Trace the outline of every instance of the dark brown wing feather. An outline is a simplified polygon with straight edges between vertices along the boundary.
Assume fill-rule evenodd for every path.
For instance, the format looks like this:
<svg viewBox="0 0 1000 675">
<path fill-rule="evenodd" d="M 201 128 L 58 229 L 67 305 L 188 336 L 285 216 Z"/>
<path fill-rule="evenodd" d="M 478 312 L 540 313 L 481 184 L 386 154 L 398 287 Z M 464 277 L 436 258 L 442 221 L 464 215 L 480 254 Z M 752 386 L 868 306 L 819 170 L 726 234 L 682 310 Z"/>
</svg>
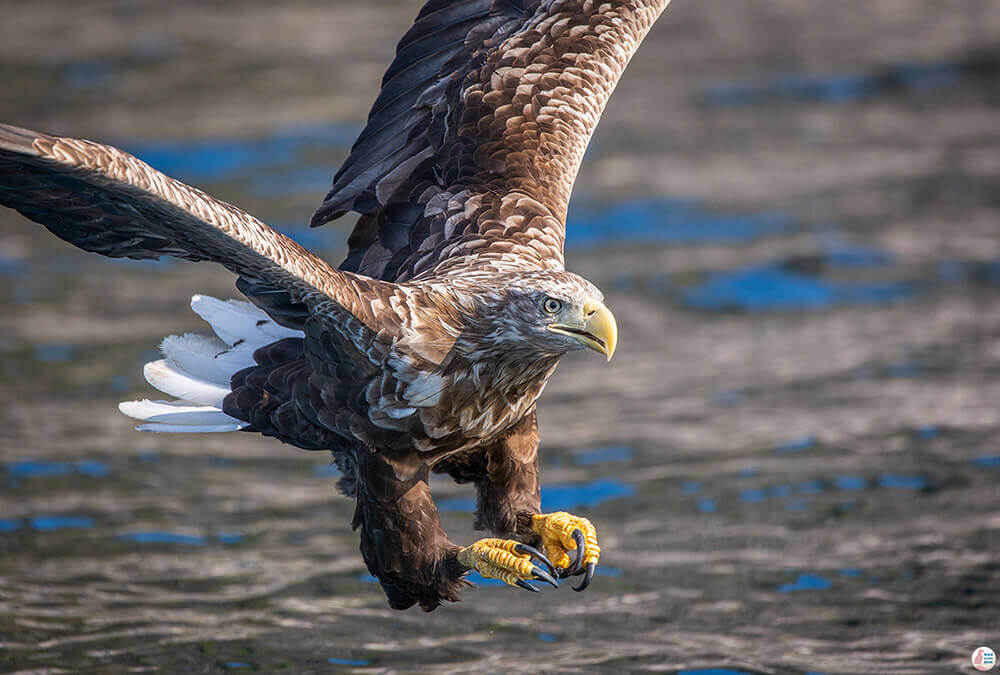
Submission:
<svg viewBox="0 0 1000 675">
<path fill-rule="evenodd" d="M 332 189 L 312 219 L 317 226 L 351 210 L 363 214 L 349 240 L 350 252 L 341 268 L 388 280 L 402 280 L 468 266 L 561 268 L 566 211 L 573 182 L 587 144 L 608 99 L 632 53 L 669 0 L 519 0 L 435 0 L 427 4 L 400 43 L 364 130 L 334 180 Z"/>
</svg>

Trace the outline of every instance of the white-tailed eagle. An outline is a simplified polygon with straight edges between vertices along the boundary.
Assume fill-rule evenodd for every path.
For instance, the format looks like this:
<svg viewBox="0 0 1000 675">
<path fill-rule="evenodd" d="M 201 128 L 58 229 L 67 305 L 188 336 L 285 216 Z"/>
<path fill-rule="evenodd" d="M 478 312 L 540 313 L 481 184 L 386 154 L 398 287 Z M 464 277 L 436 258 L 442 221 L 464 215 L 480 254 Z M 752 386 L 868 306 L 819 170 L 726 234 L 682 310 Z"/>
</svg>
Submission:
<svg viewBox="0 0 1000 675">
<path fill-rule="evenodd" d="M 365 126 L 311 222 L 319 226 L 349 211 L 360 214 L 345 261 L 337 269 L 236 207 L 162 174 L 128 154 L 107 145 L 0 125 L 0 202 L 85 250 L 113 257 L 149 259 L 165 255 L 219 263 L 232 271 L 249 303 L 195 296 L 191 307 L 210 323 L 216 335 L 170 336 L 162 342 L 163 359 L 146 365 L 147 381 L 176 400 L 122 402 L 121 411 L 142 421 L 140 430 L 170 432 L 254 431 L 302 448 L 331 451 L 343 475 L 339 487 L 357 502 L 353 525 L 360 529 L 363 558 L 395 608 L 435 608 L 444 600 L 457 600 L 469 569 L 533 591 L 530 579 L 558 585 L 556 577 L 584 574 L 579 591 L 590 583 L 600 551 L 592 523 L 564 512 L 540 513 L 535 403 L 562 354 L 587 347 L 610 358 L 617 342 L 617 326 L 597 287 L 564 269 L 563 247 L 568 200 L 585 148 L 623 69 L 668 0 L 429 0 L 402 39 Z M 442 528 L 426 482 L 431 470 L 477 485 L 476 526 L 496 535 L 464 547 L 450 541 Z"/>
</svg>

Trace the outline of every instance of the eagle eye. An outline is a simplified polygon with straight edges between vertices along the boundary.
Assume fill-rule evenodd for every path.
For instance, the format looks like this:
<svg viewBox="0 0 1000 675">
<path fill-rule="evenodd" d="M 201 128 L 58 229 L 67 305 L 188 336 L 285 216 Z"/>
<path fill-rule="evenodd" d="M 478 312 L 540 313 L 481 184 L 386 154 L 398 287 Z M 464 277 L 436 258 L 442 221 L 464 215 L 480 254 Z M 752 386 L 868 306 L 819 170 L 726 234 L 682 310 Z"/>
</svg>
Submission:
<svg viewBox="0 0 1000 675">
<path fill-rule="evenodd" d="M 543 304 L 543 308 L 547 314 L 555 314 L 561 310 L 562 306 L 562 302 L 554 298 L 549 297 L 544 300 Z"/>
</svg>

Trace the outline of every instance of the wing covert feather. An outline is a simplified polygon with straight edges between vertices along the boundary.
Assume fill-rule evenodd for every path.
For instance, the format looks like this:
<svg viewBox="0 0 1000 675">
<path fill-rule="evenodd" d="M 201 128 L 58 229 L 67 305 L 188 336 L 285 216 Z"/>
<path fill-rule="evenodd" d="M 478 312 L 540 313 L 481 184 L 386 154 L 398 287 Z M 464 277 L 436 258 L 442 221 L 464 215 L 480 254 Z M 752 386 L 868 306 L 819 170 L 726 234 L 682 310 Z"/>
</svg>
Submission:
<svg viewBox="0 0 1000 675">
<path fill-rule="evenodd" d="M 571 190 L 585 150 L 606 103 L 633 53 L 669 0 L 520 0 L 446 0 L 428 2 L 399 44 L 366 125 L 311 222 L 317 226 L 352 210 L 362 215 L 349 240 L 349 254 L 341 268 L 393 281 L 444 274 L 467 266 L 561 268 L 566 214 Z"/>
</svg>

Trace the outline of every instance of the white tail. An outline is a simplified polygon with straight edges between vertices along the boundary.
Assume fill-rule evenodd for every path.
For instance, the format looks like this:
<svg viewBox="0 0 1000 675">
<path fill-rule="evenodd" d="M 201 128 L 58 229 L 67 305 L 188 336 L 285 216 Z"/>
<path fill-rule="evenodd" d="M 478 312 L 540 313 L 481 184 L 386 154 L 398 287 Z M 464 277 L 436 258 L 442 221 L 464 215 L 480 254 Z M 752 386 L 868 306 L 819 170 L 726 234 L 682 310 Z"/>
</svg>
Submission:
<svg viewBox="0 0 1000 675">
<path fill-rule="evenodd" d="M 142 431 L 180 433 L 237 431 L 248 424 L 225 414 L 221 409 L 224 397 L 230 393 L 230 380 L 233 374 L 254 364 L 253 353 L 259 347 L 286 337 L 301 337 L 303 333 L 278 325 L 262 311 L 250 303 L 234 300 L 223 301 L 209 296 L 195 295 L 191 301 L 192 310 L 212 326 L 215 336 L 192 334 L 167 336 L 160 346 L 164 359 L 145 364 L 144 376 L 152 386 L 176 399 L 172 401 L 127 401 L 119 404 L 120 411 L 127 416 L 143 421 L 136 429 Z"/>
</svg>

